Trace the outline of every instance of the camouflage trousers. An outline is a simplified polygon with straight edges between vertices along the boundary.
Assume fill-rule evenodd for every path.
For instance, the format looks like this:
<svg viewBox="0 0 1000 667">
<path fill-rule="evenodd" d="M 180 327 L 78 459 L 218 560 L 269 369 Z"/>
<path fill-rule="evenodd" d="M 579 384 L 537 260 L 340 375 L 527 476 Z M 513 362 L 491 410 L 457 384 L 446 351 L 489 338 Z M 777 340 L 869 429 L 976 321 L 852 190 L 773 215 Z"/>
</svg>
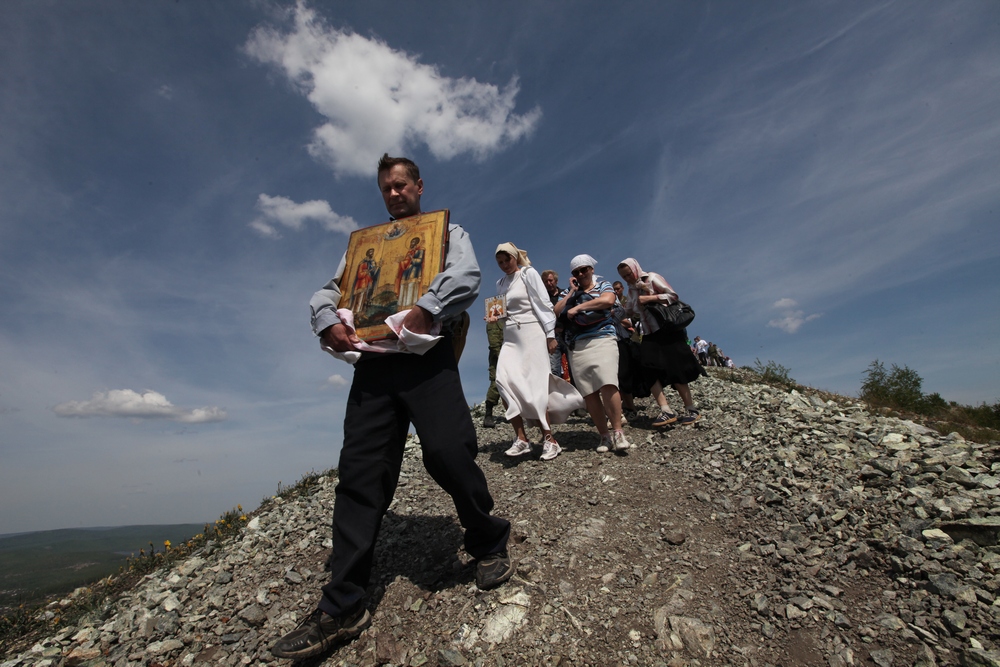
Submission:
<svg viewBox="0 0 1000 667">
<path fill-rule="evenodd" d="M 490 405 L 495 405 L 501 402 L 500 395 L 495 383 L 497 365 L 500 349 L 500 347 L 489 347 L 489 374 L 490 384 L 486 396 L 486 403 Z"/>
</svg>

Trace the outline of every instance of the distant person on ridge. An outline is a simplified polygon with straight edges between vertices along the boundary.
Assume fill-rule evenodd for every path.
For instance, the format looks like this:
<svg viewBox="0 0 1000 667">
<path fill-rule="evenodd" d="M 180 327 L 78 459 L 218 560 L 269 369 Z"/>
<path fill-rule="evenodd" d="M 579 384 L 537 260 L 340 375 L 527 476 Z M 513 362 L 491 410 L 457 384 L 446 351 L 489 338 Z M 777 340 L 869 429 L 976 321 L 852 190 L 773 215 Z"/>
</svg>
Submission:
<svg viewBox="0 0 1000 667">
<path fill-rule="evenodd" d="M 708 358 L 708 352 L 709 344 L 707 341 L 697 336 L 695 338 L 695 346 L 698 359 L 702 366 L 708 366 L 709 361 Z"/>
<path fill-rule="evenodd" d="M 299 626 L 279 639 L 270 650 L 276 657 L 300 659 L 321 654 L 334 645 L 357 637 L 372 621 L 364 599 L 372 568 L 375 545 L 381 522 L 393 498 L 401 468 L 407 431 L 412 422 L 419 438 L 426 470 L 453 499 L 465 536 L 465 550 L 477 560 L 476 583 L 480 589 L 493 588 L 508 580 L 515 570 L 507 552 L 510 522 L 490 514 L 494 504 L 483 472 L 474 461 L 478 451 L 477 437 L 463 391 L 447 321 L 459 317 L 479 296 L 480 272 L 469 236 L 460 225 L 450 224 L 445 266 L 406 315 L 402 325 L 413 333 L 428 334 L 434 322 L 442 322 L 442 339 L 422 355 L 406 353 L 363 353 L 355 365 L 354 377 L 347 402 L 333 518 L 333 543 L 330 581 L 323 587 L 318 606 Z M 394 220 L 420 214 L 423 185 L 417 165 L 407 158 L 390 158 L 386 153 L 378 163 L 378 183 L 387 210 Z M 339 352 L 353 351 L 360 340 L 337 316 L 346 259 L 345 254 L 334 277 L 310 302 L 313 329 L 323 345 Z"/>
<path fill-rule="evenodd" d="M 709 342 L 709 357 L 714 367 L 722 367 L 724 362 L 724 356 L 722 352 L 714 342 Z"/>
</svg>

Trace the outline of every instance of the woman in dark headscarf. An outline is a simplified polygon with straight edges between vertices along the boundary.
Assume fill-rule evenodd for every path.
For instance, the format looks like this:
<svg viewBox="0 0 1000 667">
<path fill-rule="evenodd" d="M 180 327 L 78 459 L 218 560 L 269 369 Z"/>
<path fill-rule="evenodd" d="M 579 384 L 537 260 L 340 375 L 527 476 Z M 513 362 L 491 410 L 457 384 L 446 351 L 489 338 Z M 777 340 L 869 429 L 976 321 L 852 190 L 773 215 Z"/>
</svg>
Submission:
<svg viewBox="0 0 1000 667">
<path fill-rule="evenodd" d="M 618 265 L 618 273 L 629 286 L 629 291 L 626 309 L 639 322 L 643 336 L 640 349 L 641 364 L 645 373 L 662 387 L 673 386 L 684 402 L 685 414 L 678 417 L 670 412 L 662 392 L 653 387 L 653 391 L 661 408 L 661 415 L 654 421 L 654 425 L 664 425 L 676 422 L 683 425 L 692 425 L 701 418 L 694 404 L 688 384 L 698 378 L 701 372 L 700 365 L 688 347 L 686 330 L 670 331 L 661 330 L 655 319 L 648 313 L 647 306 L 654 303 L 669 305 L 679 300 L 678 295 L 660 274 L 644 271 L 634 258 L 627 258 Z"/>
</svg>

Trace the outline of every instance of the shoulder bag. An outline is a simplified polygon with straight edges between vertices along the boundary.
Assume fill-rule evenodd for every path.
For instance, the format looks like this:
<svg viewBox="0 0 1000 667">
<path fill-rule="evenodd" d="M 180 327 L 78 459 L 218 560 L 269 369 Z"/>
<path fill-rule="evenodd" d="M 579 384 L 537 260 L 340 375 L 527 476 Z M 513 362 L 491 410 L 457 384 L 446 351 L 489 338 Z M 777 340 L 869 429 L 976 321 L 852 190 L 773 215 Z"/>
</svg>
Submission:
<svg viewBox="0 0 1000 667">
<path fill-rule="evenodd" d="M 658 302 L 647 304 L 645 308 L 647 313 L 657 324 L 659 330 L 668 331 L 679 331 L 684 329 L 695 319 L 695 311 L 687 304 L 679 300 L 669 305 L 664 305 Z"/>
</svg>

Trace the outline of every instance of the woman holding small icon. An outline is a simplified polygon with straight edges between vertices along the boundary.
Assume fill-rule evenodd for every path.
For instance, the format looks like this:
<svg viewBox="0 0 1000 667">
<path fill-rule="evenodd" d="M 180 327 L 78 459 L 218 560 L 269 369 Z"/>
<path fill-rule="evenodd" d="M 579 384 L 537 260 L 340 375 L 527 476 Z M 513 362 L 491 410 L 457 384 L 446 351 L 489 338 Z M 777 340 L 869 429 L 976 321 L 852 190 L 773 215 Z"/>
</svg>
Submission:
<svg viewBox="0 0 1000 667">
<path fill-rule="evenodd" d="M 573 386 L 549 372 L 549 353 L 557 347 L 554 332 L 556 318 L 542 280 L 537 271 L 532 267 L 525 251 L 508 242 L 498 245 L 495 253 L 496 261 L 504 276 L 497 281 L 497 293 L 505 296 L 504 341 L 497 363 L 496 384 L 506 409 L 505 416 L 515 430 L 516 438 L 505 454 L 514 458 L 530 453 L 532 447 L 525 430 L 525 419 L 539 422 L 543 436 L 541 460 L 553 460 L 562 450 L 551 431 L 551 424 L 564 422 L 570 413 L 584 406 L 584 399 Z M 496 321 L 496 317 L 491 314 L 485 320 Z"/>
</svg>

